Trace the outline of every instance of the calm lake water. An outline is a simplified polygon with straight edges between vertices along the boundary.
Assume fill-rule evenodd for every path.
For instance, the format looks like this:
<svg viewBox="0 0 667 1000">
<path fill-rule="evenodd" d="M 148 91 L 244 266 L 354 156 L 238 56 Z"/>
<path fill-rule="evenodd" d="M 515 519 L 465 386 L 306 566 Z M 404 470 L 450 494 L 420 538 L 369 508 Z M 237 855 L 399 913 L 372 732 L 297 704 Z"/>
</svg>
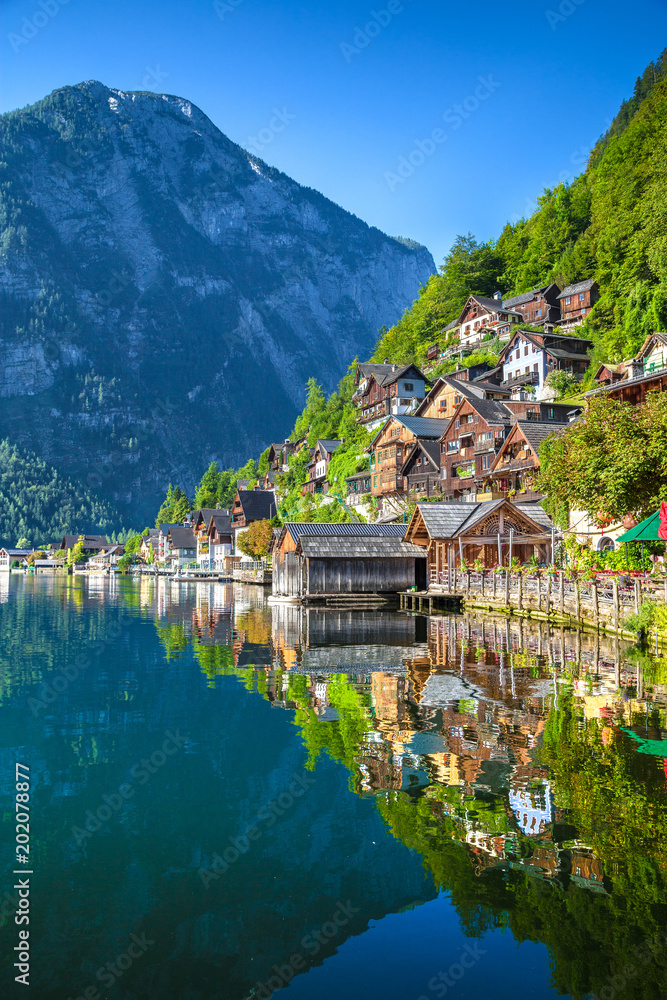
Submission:
<svg viewBox="0 0 667 1000">
<path fill-rule="evenodd" d="M 615 641 L 512 620 L 310 610 L 268 604 L 262 588 L 149 581 L 28 578 L 0 577 L 0 783 L 3 812 L 0 938 L 4 968 L 1 995 L 50 1000 L 84 997 L 243 1000 L 281 994 L 287 1000 L 433 1000 L 437 998 L 657 997 L 667 996 L 667 722 L 665 716 L 667 665 Z M 14 781 L 16 761 L 31 768 L 30 990 L 15 983 Z"/>
</svg>

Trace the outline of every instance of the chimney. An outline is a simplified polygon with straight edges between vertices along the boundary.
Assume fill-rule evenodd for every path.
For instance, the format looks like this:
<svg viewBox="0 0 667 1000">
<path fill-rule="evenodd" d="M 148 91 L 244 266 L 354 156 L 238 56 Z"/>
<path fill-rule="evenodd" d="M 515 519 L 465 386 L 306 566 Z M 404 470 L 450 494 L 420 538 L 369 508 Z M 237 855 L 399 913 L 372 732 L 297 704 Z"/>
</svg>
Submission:
<svg viewBox="0 0 667 1000">
<path fill-rule="evenodd" d="M 386 357 L 383 362 L 383 364 L 389 364 L 389 360 L 388 357 Z"/>
<path fill-rule="evenodd" d="M 502 301 L 503 297 L 503 293 L 501 291 L 497 291 L 493 293 L 493 298 L 497 300 Z"/>
</svg>

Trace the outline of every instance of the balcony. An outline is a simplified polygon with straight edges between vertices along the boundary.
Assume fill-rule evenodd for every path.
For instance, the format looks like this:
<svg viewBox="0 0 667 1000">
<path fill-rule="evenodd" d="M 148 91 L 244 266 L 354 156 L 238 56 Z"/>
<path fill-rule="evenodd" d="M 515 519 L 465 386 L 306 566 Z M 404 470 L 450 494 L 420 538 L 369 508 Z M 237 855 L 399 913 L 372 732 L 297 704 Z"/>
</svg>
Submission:
<svg viewBox="0 0 667 1000">
<path fill-rule="evenodd" d="M 503 387 L 510 388 L 526 385 L 539 385 L 539 373 L 531 371 L 506 380 L 501 383 Z"/>
<path fill-rule="evenodd" d="M 475 454 L 490 452 L 497 452 L 500 448 L 502 444 L 502 440 L 493 438 L 489 440 L 477 440 L 474 447 Z"/>
</svg>

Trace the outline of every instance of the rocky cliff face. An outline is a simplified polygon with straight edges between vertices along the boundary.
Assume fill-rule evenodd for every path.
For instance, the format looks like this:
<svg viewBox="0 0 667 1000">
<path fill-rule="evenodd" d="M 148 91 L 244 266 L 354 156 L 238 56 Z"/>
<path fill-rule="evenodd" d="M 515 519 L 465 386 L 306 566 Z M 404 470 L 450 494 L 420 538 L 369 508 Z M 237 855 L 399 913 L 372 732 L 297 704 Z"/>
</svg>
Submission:
<svg viewBox="0 0 667 1000">
<path fill-rule="evenodd" d="M 287 434 L 303 403 L 305 380 L 312 375 L 330 390 L 355 356 L 369 356 L 380 326 L 394 323 L 435 268 L 427 249 L 388 238 L 312 190 L 304 188 L 232 143 L 193 105 L 178 97 L 112 90 L 95 81 L 56 91 L 38 105 L 0 117 L 0 432 L 99 487 L 108 496 L 147 515 L 171 478 L 190 490 L 212 458 L 229 467 Z"/>
</svg>

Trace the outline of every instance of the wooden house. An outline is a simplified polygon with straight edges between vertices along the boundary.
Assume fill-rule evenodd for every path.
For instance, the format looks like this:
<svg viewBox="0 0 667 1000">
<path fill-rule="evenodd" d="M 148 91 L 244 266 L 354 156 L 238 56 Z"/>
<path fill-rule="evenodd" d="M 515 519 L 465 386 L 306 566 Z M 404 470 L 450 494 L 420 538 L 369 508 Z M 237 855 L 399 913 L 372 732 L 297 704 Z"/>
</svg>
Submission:
<svg viewBox="0 0 667 1000">
<path fill-rule="evenodd" d="M 78 543 L 80 538 L 82 539 L 83 549 L 83 553 L 87 555 L 98 552 L 102 549 L 108 548 L 109 544 L 107 537 L 103 535 L 96 535 L 87 534 L 83 535 L 65 535 L 62 540 L 60 545 L 60 549 L 66 551 L 75 547 Z"/>
<path fill-rule="evenodd" d="M 561 313 L 559 297 L 560 289 L 554 282 L 545 286 L 536 287 L 529 291 L 515 296 L 503 299 L 503 306 L 521 315 L 523 322 L 540 327 L 546 324 L 556 324 L 560 319 Z"/>
<path fill-rule="evenodd" d="M 539 449 L 541 442 L 564 425 L 555 425 L 549 422 L 539 422 L 535 420 L 518 420 L 513 426 L 485 476 L 486 484 L 492 491 L 505 493 L 515 490 L 517 502 L 541 499 L 542 495 L 534 489 L 536 477 L 540 469 Z"/>
<path fill-rule="evenodd" d="M 307 468 L 307 479 L 302 488 L 302 494 L 313 493 L 328 493 L 327 477 L 329 464 L 334 453 L 341 445 L 341 440 L 318 439 L 311 461 Z"/>
<path fill-rule="evenodd" d="M 503 349 L 499 357 L 499 362 L 503 370 L 503 386 L 513 389 L 528 386 L 533 387 L 538 398 L 543 394 L 546 378 L 554 370 L 565 371 L 578 379 L 582 379 L 590 361 L 589 352 L 593 345 L 591 340 L 564 335 L 558 332 L 545 333 L 520 330 L 514 332 L 508 343 Z"/>
<path fill-rule="evenodd" d="M 460 345 L 470 347 L 479 345 L 484 337 L 489 334 L 503 338 L 507 337 L 511 331 L 512 324 L 521 321 L 523 317 L 520 313 L 505 307 L 501 293 L 497 291 L 492 299 L 478 294 L 469 296 L 456 322 L 460 329 L 459 340 Z"/>
<path fill-rule="evenodd" d="M 436 418 L 406 417 L 392 416 L 373 439 L 369 448 L 370 454 L 371 490 L 374 496 L 382 496 L 405 492 L 405 484 L 400 470 L 412 449 L 419 440 L 437 441 L 444 431 L 447 424 L 446 420 Z"/>
<path fill-rule="evenodd" d="M 179 525 L 170 527 L 168 533 L 168 543 L 169 553 L 167 558 L 171 565 L 177 568 L 180 568 L 190 563 L 195 561 L 197 548 L 194 530 L 190 527 Z"/>
<path fill-rule="evenodd" d="M 521 506 L 511 503 L 506 499 L 480 503 L 452 502 L 418 504 L 406 531 L 405 540 L 426 549 L 429 586 L 451 586 L 450 575 L 454 568 L 460 566 L 462 559 L 469 564 L 480 558 L 486 568 L 509 564 L 511 541 L 512 557 L 526 563 L 535 554 L 540 561 L 549 561 L 551 556 L 551 521 L 538 504 Z"/>
<path fill-rule="evenodd" d="M 411 451 L 401 467 L 400 474 L 406 485 L 407 493 L 427 498 L 441 494 L 440 445 L 438 441 L 419 440 Z"/>
<path fill-rule="evenodd" d="M 157 561 L 159 557 L 159 539 L 158 541 L 159 532 L 158 528 L 148 529 L 148 535 L 143 535 L 139 551 L 139 555 L 143 562 L 148 562 L 152 559 Z"/>
<path fill-rule="evenodd" d="M 305 524 L 286 523 L 273 550 L 272 588 L 274 596 L 306 600 L 321 598 L 326 595 L 359 594 L 375 595 L 396 593 L 414 586 L 425 586 L 425 551 L 403 541 L 406 525 L 353 523 L 343 524 Z"/>
<path fill-rule="evenodd" d="M 355 375 L 356 389 L 352 397 L 357 409 L 357 422 L 368 425 L 371 430 L 392 415 L 406 415 L 413 412 L 425 395 L 425 377 L 422 371 L 414 364 L 402 366 L 387 363 L 382 364 L 366 363 L 357 363 Z"/>
<path fill-rule="evenodd" d="M 277 479 L 277 474 L 274 470 L 269 470 L 261 476 L 258 482 L 258 487 L 265 490 L 275 490 Z"/>
<path fill-rule="evenodd" d="M 414 416 L 430 418 L 451 419 L 456 409 L 464 398 L 472 398 L 504 400 L 510 398 L 511 390 L 493 382 L 487 381 L 485 377 L 494 374 L 490 371 L 484 373 L 480 378 L 471 380 L 459 377 L 463 372 L 455 372 L 437 379 L 432 388 L 415 412 Z M 498 371 L 498 377 L 502 377 L 502 372 Z"/>
<path fill-rule="evenodd" d="M 561 316 L 558 324 L 563 327 L 570 327 L 578 325 L 583 322 L 599 299 L 600 295 L 598 282 L 589 279 L 569 285 L 558 296 L 560 304 Z"/>
<path fill-rule="evenodd" d="M 469 398 L 461 401 L 440 440 L 441 490 L 448 500 L 457 500 L 467 497 L 475 497 L 509 431 L 512 420 L 512 414 L 503 403 L 492 400 Z"/>
<path fill-rule="evenodd" d="M 230 526 L 234 536 L 235 554 L 241 554 L 238 548 L 238 535 L 252 523 L 259 520 L 270 520 L 276 515 L 277 511 L 275 492 L 268 490 L 237 490 L 231 512 Z"/>
<path fill-rule="evenodd" d="M 369 470 L 356 473 L 351 476 L 346 478 L 346 494 L 348 503 L 354 505 L 358 504 L 363 498 L 371 494 L 371 474 Z"/>
<path fill-rule="evenodd" d="M 225 511 L 220 511 L 212 514 L 207 529 L 208 553 L 208 568 L 224 569 L 224 560 L 233 554 L 234 548 L 234 538 L 231 525 L 231 515 Z"/>
<path fill-rule="evenodd" d="M 648 336 L 637 355 L 633 358 L 617 366 L 607 365 L 601 367 L 596 375 L 596 382 L 601 383 L 599 388 L 586 393 L 586 398 L 602 394 L 621 401 L 629 402 L 634 405 L 641 405 L 645 400 L 648 392 L 654 390 L 667 391 L 667 333 L 658 332 Z M 618 377 L 607 381 L 604 377 L 605 371 L 611 371 L 615 368 L 619 371 Z"/>
</svg>

